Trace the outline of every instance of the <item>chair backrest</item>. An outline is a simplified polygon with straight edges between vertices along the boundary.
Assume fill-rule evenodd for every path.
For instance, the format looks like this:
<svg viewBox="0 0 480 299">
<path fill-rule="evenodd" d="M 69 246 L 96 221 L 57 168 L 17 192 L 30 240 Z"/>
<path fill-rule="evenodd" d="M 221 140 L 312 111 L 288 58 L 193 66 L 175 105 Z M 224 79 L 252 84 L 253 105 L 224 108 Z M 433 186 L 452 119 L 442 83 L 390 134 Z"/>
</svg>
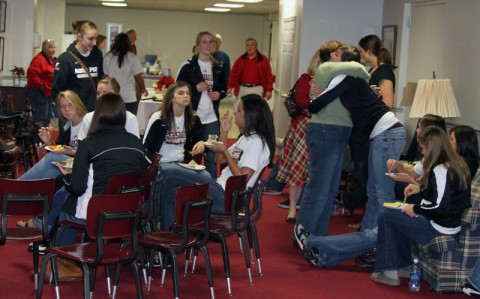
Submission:
<svg viewBox="0 0 480 299">
<path fill-rule="evenodd" d="M 185 210 L 185 206 L 187 202 L 191 202 L 206 201 L 208 198 L 209 183 L 204 183 L 206 184 L 194 185 L 182 186 L 177 189 L 175 200 L 175 221 L 173 226 L 176 227 L 184 226 L 183 223 Z M 203 215 L 204 214 L 200 212 L 196 213 L 192 212 L 188 220 L 190 226 L 198 225 L 204 221 Z"/>
<path fill-rule="evenodd" d="M 135 192 L 143 192 L 143 187 L 144 181 L 145 171 L 138 172 L 125 174 L 117 174 L 113 175 L 110 179 L 105 193 L 108 194 L 130 193 Z"/>
<path fill-rule="evenodd" d="M 7 226 L 7 215 L 24 216 L 43 215 L 43 219 L 48 219 L 48 210 L 52 203 L 55 190 L 55 181 L 52 179 L 28 180 L 23 181 L 10 179 L 0 178 L 0 210 L 2 219 L 1 226 L 2 236 L 1 234 L 0 244 L 4 244 L 6 240 Z M 44 227 L 42 235 L 44 238 L 48 238 L 48 232 L 46 222 L 44 220 Z"/>
<path fill-rule="evenodd" d="M 153 154 L 151 159 L 151 163 L 145 172 L 144 182 L 143 187 L 144 185 L 143 194 L 144 200 L 148 200 L 150 194 L 151 186 L 158 173 L 159 164 L 161 156 L 158 152 L 157 152 Z"/>
<path fill-rule="evenodd" d="M 111 239 L 130 238 L 133 231 L 137 234 L 140 217 L 140 206 L 142 197 L 142 193 L 132 193 L 130 194 L 112 194 L 94 195 L 89 201 L 87 209 L 87 215 L 86 232 L 88 237 L 94 240 L 98 239 L 105 240 Z"/>
<path fill-rule="evenodd" d="M 265 181 L 259 178 L 253 188 L 252 196 L 253 198 L 252 202 L 250 206 L 251 207 L 250 212 L 251 221 L 255 222 L 256 221 L 261 217 L 263 208 L 262 202 L 262 198 L 264 189 Z"/>
<path fill-rule="evenodd" d="M 242 174 L 244 175 L 234 175 L 228 178 L 226 182 L 225 189 L 224 197 L 225 213 L 227 214 L 231 214 L 233 197 L 234 192 L 237 191 L 245 190 L 246 189 L 247 181 L 247 174 Z M 240 208 L 237 204 L 237 210 Z"/>
</svg>

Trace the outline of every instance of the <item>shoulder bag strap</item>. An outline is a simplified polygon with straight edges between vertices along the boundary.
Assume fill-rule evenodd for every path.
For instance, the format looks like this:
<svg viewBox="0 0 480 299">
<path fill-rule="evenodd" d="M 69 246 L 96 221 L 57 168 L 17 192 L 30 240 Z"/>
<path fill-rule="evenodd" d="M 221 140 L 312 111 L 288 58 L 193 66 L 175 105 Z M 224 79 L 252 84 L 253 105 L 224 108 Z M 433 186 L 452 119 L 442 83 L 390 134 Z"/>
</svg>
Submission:
<svg viewBox="0 0 480 299">
<path fill-rule="evenodd" d="M 81 59 L 71 51 L 69 50 L 67 51 L 74 57 L 84 70 L 89 77 L 90 80 L 95 90 L 96 90 L 96 85 L 94 80 L 90 73 Z"/>
</svg>

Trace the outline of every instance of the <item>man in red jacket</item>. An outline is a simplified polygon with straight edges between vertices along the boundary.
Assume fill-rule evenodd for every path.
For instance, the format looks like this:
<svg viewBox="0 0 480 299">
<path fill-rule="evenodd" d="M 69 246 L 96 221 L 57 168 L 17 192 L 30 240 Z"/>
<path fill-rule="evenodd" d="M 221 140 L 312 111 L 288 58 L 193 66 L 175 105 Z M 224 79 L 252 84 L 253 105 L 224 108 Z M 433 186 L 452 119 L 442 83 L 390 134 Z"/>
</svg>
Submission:
<svg viewBox="0 0 480 299">
<path fill-rule="evenodd" d="M 35 56 L 32 60 L 27 71 L 27 81 L 26 88 L 28 89 L 30 102 L 33 109 L 33 118 L 36 123 L 42 122 L 42 126 L 48 126 L 52 117 L 52 103 L 51 94 L 52 82 L 54 71 L 56 44 L 53 40 L 48 39 L 42 42 L 42 51 Z"/>
<path fill-rule="evenodd" d="M 273 77 L 269 61 L 267 57 L 259 52 L 257 48 L 257 41 L 251 37 L 246 40 L 246 52 L 237 58 L 231 71 L 227 86 L 228 89 L 227 94 L 231 96 L 233 92 L 235 96 L 240 97 L 244 95 L 253 93 L 262 96 L 267 100 L 271 99 L 273 87 Z"/>
</svg>

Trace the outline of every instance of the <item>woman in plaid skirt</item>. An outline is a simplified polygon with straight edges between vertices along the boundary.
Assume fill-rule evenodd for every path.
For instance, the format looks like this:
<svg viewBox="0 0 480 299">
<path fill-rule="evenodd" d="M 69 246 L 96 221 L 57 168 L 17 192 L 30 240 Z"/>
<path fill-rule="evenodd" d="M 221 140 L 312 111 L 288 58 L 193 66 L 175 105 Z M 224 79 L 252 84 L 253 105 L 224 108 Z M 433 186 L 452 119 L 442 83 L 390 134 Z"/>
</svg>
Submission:
<svg viewBox="0 0 480 299">
<path fill-rule="evenodd" d="M 284 148 L 277 177 L 277 181 L 289 184 L 290 188 L 289 197 L 289 210 L 286 221 L 294 224 L 296 221 L 296 206 L 300 196 L 303 186 L 306 182 L 308 177 L 308 170 L 309 152 L 306 143 L 305 131 L 309 121 L 309 115 L 307 111 L 306 113 L 290 120 L 290 125 L 284 140 Z M 319 49 L 313 56 L 307 69 L 307 73 L 303 73 L 298 80 L 295 90 L 295 99 L 298 107 L 306 111 L 311 99 L 319 95 L 322 90 L 316 85 L 313 77 L 320 61 Z"/>
</svg>

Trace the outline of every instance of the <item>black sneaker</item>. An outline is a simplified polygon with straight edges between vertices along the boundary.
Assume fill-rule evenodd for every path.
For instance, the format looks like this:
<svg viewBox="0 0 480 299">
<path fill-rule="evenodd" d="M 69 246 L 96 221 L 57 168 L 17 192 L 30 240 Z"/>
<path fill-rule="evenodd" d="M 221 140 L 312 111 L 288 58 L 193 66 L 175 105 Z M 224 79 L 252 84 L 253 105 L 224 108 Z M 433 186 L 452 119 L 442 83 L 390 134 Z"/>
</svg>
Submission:
<svg viewBox="0 0 480 299">
<path fill-rule="evenodd" d="M 290 204 L 289 199 L 286 200 L 282 202 L 278 203 L 277 204 L 277 205 L 279 208 L 288 209 L 290 208 Z M 299 201 L 296 206 L 296 209 L 300 209 L 300 201 Z"/>
<path fill-rule="evenodd" d="M 366 253 L 355 258 L 356 267 L 366 269 L 374 269 L 375 262 L 376 250 L 374 249 L 367 251 Z"/>
<path fill-rule="evenodd" d="M 314 247 L 315 248 L 306 248 L 302 250 L 302 255 L 304 258 L 306 260 L 311 264 L 314 266 L 318 267 L 319 265 L 318 260 L 319 254 L 318 249 Z"/>
<path fill-rule="evenodd" d="M 478 289 L 470 283 L 468 281 L 464 281 L 461 285 L 461 289 L 463 293 L 470 296 L 474 295 L 475 296 L 480 296 L 480 290 Z"/>
<path fill-rule="evenodd" d="M 301 250 L 305 249 L 304 248 L 304 244 L 307 238 L 310 234 L 311 233 L 307 232 L 301 224 L 296 224 L 294 228 L 294 233 L 295 239 Z"/>
<path fill-rule="evenodd" d="M 39 253 L 40 255 L 44 255 L 45 254 L 46 246 L 45 244 L 39 244 Z M 33 252 L 33 242 L 28 244 L 28 252 Z"/>
</svg>

